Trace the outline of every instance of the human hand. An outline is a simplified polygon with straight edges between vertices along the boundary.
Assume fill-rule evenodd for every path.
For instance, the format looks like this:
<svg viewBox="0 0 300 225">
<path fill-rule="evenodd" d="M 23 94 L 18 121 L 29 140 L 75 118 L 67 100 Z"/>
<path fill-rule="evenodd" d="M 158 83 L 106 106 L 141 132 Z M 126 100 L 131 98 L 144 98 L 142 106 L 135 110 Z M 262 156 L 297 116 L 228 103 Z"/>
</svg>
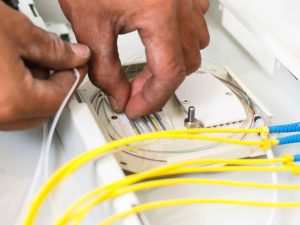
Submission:
<svg viewBox="0 0 300 225">
<path fill-rule="evenodd" d="M 115 111 L 121 111 L 125 109 L 128 116 L 134 118 L 156 111 L 163 106 L 187 75 L 197 70 L 201 62 L 200 50 L 209 44 L 209 35 L 203 14 L 208 10 L 208 0 L 92 0 L 60 0 L 63 11 L 71 23 L 78 40 L 90 47 L 92 54 L 89 73 L 91 81 L 108 95 L 111 104 Z M 118 35 L 127 33 L 137 30 L 146 49 L 147 65 L 142 72 L 129 83 L 129 82 L 121 68 L 121 63 L 118 56 L 117 41 Z"/>
<path fill-rule="evenodd" d="M 87 66 L 85 65 L 89 59 L 90 53 L 89 48 L 83 45 L 68 44 L 62 41 L 58 36 L 49 33 L 35 26 L 22 14 L 9 8 L 4 3 L 0 2 L 0 47 L 1 51 L 0 64 L 0 130 L 8 130 L 23 129 L 37 126 L 47 121 L 50 116 L 56 113 L 60 105 L 75 81 L 75 77 L 69 69 L 80 67 L 81 80 L 87 72 Z M 50 70 L 59 71 L 50 76 Z"/>
</svg>

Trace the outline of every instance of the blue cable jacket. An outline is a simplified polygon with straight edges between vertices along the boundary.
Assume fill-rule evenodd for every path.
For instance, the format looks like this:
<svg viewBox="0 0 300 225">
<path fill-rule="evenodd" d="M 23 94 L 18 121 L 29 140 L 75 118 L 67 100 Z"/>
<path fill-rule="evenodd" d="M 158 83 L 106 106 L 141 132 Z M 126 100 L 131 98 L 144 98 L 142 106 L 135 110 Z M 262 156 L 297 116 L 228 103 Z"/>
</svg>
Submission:
<svg viewBox="0 0 300 225">
<path fill-rule="evenodd" d="M 295 123 L 282 125 L 279 125 L 269 126 L 269 132 L 272 133 L 281 133 L 296 132 L 300 132 L 300 122 Z"/>
<path fill-rule="evenodd" d="M 299 143 L 300 141 L 300 134 L 295 135 L 289 136 L 278 138 L 279 144 L 277 145 L 282 145 L 295 143 Z"/>
<path fill-rule="evenodd" d="M 294 154 L 294 162 L 300 162 L 300 154 L 296 154 L 295 156 Z"/>
</svg>

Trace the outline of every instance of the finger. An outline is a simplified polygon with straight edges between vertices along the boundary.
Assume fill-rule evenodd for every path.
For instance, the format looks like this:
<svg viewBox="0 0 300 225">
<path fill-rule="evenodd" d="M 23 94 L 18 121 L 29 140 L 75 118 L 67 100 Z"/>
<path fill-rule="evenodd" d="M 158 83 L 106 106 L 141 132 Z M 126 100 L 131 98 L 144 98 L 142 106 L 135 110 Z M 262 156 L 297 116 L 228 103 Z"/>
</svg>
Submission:
<svg viewBox="0 0 300 225">
<path fill-rule="evenodd" d="M 201 63 L 200 48 L 199 41 L 200 31 L 198 28 L 197 22 L 194 18 L 194 8 L 192 4 L 187 4 L 184 0 L 179 2 L 178 10 L 177 15 L 178 13 L 178 24 L 179 34 L 183 55 L 187 74 L 190 74 L 194 72 L 199 68 Z"/>
<path fill-rule="evenodd" d="M 209 5 L 210 5 L 208 0 L 194 0 L 195 3 L 199 5 L 202 12 L 204 15 L 209 9 Z"/>
<path fill-rule="evenodd" d="M 70 69 L 81 66 L 87 63 L 89 59 L 90 55 L 90 51 L 88 47 L 84 45 L 78 44 L 70 44 L 62 40 L 58 35 L 44 31 L 44 30 L 34 25 L 27 19 L 23 21 L 23 27 L 16 32 L 16 36 L 20 35 L 19 37 L 15 37 L 20 44 L 21 57 L 26 60 L 39 65 L 41 67 L 47 68 L 55 70 L 63 70 Z M 20 34 L 21 32 L 25 32 L 21 35 Z M 20 40 L 20 36 L 22 37 Z"/>
<path fill-rule="evenodd" d="M 99 36 L 99 40 L 96 39 L 92 40 L 85 40 L 87 44 L 91 47 L 92 51 L 92 56 L 89 73 L 92 83 L 103 90 L 107 95 L 113 109 L 118 112 L 123 111 L 127 103 L 130 93 L 130 87 L 129 82 L 126 76 L 122 70 L 117 48 L 117 38 L 109 28 L 102 28 L 107 31 L 106 33 L 100 32 L 100 30 L 95 33 L 95 36 Z"/>
<path fill-rule="evenodd" d="M 203 49 L 208 46 L 209 42 L 210 42 L 210 38 L 206 21 L 205 20 L 203 13 L 203 7 L 199 2 L 199 0 L 195 0 L 194 3 L 194 14 L 193 18 L 195 21 L 196 26 L 197 24 L 197 28 L 196 28 L 199 32 L 199 39 L 200 49 Z M 202 2 L 201 0 L 200 2 Z"/>
<path fill-rule="evenodd" d="M 23 118 L 40 117 L 48 117 L 54 115 L 58 110 L 64 99 L 70 90 L 74 83 L 76 79 L 72 71 L 68 70 L 69 71 L 63 71 L 54 73 L 49 80 L 42 80 L 34 79 L 31 86 L 31 91 L 26 92 L 27 96 L 24 97 L 27 99 L 26 104 L 23 105 L 23 115 L 22 113 Z M 80 77 L 80 83 L 83 79 L 87 71 L 87 67 L 83 67 L 79 69 Z"/>
<path fill-rule="evenodd" d="M 168 14 L 173 16 L 165 16 L 158 19 L 152 19 L 153 21 L 144 28 L 140 29 L 139 32 L 146 49 L 147 60 L 148 68 L 145 70 L 150 70 L 141 74 L 136 79 L 132 86 L 132 92 L 136 94 L 131 97 L 126 107 L 126 112 L 129 117 L 134 118 L 154 112 L 162 107 L 173 93 L 178 86 L 183 80 L 186 74 L 186 71 L 182 54 L 177 26 L 177 21 L 173 11 Z M 134 91 L 136 82 L 142 84 L 139 91 Z"/>
<path fill-rule="evenodd" d="M 48 118 L 34 118 L 30 119 L 22 119 L 11 122 L 5 123 L 0 123 L 0 130 L 3 131 L 23 130 L 25 129 L 34 128 L 38 127 L 42 125 L 48 121 Z"/>
</svg>

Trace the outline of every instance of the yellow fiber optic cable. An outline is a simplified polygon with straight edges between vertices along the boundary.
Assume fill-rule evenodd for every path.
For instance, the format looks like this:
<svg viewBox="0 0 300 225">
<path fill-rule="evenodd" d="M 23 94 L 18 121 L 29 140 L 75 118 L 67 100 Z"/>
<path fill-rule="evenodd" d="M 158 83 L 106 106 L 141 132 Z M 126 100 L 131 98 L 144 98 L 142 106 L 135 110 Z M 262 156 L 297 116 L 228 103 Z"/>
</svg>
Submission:
<svg viewBox="0 0 300 225">
<path fill-rule="evenodd" d="M 64 179 L 81 166 L 98 157 L 112 150 L 113 149 L 133 143 L 149 140 L 166 139 L 186 139 L 203 140 L 221 142 L 225 143 L 245 145 L 252 146 L 258 146 L 265 149 L 271 147 L 269 146 L 278 144 L 278 140 L 263 139 L 258 141 L 238 140 L 225 138 L 205 136 L 197 135 L 193 133 L 206 132 L 212 132 L 253 133 L 258 133 L 266 131 L 267 127 L 255 129 L 240 129 L 236 128 L 230 129 L 215 128 L 217 129 L 207 128 L 190 129 L 186 130 L 164 131 L 159 132 L 140 135 L 126 138 L 118 140 L 108 143 L 108 144 L 85 153 L 80 155 L 58 170 L 40 191 L 37 196 L 32 203 L 30 207 L 26 219 L 25 217 L 24 225 L 32 225 L 41 206 L 51 191 L 56 187 L 58 183 Z"/>
<path fill-rule="evenodd" d="M 159 201 L 145 204 L 137 206 L 129 210 L 110 217 L 103 221 L 98 224 L 101 225 L 110 225 L 117 221 L 125 218 L 131 215 L 155 209 L 178 206 L 196 204 L 222 204 L 241 205 L 257 207 L 266 207 L 283 208 L 287 208 L 300 207 L 300 202 L 280 202 L 282 203 L 255 201 L 241 200 L 227 199 L 223 199 L 178 199 L 163 201 Z"/>
<path fill-rule="evenodd" d="M 265 139 L 258 141 L 239 140 L 224 138 L 205 136 L 196 135 L 187 133 L 192 131 L 187 130 L 183 130 L 181 134 L 179 131 L 173 131 L 171 132 L 165 131 L 153 133 L 130 137 L 114 141 L 107 144 L 103 146 L 90 151 L 84 153 L 75 158 L 55 172 L 54 174 L 42 188 L 30 206 L 29 211 L 24 221 L 24 225 L 32 225 L 34 222 L 38 212 L 41 206 L 50 193 L 57 185 L 59 183 L 73 172 L 83 165 L 96 158 L 112 150 L 128 144 L 149 140 L 166 139 L 190 139 L 199 140 L 216 141 L 226 143 L 255 146 L 263 147 L 263 148 L 278 144 L 278 140 L 273 140 Z M 245 131 L 254 132 L 254 129 L 218 129 L 219 132 L 223 131 L 228 130 L 228 132 L 237 132 L 238 130 L 242 130 L 244 134 Z M 261 131 L 261 129 L 256 129 L 255 132 Z M 205 128 L 201 130 L 204 132 Z M 198 129 L 198 131 L 202 129 Z"/>
<path fill-rule="evenodd" d="M 291 172 L 295 171 L 296 167 L 294 166 L 274 167 L 262 167 L 234 166 L 213 167 L 212 167 L 208 166 L 209 167 L 197 168 L 198 167 L 192 168 L 188 168 L 176 169 L 176 171 L 169 171 L 162 175 L 172 175 L 179 174 L 198 173 L 205 173 L 224 172 L 242 172 L 240 171 L 249 172 L 286 172 L 290 171 Z"/>
<path fill-rule="evenodd" d="M 112 191 L 115 188 L 119 188 L 125 185 L 127 185 L 144 180 L 145 179 L 167 175 L 174 175 L 177 171 L 181 173 L 188 173 L 186 172 L 195 173 L 204 172 L 208 170 L 208 169 L 212 170 L 225 171 L 241 171 L 238 166 L 230 168 L 224 169 L 224 166 L 220 167 L 183 168 L 191 165 L 216 164 L 244 165 L 268 164 L 281 163 L 285 165 L 293 164 L 293 156 L 289 155 L 280 158 L 268 159 L 197 159 L 180 162 L 175 163 L 167 165 L 163 167 L 153 169 L 142 173 L 130 175 L 126 177 L 122 180 L 118 181 L 103 187 L 98 188 L 91 192 L 87 194 L 71 206 L 64 215 L 58 220 L 57 225 L 63 224 L 71 214 L 73 212 L 77 210 L 83 204 L 88 201 L 92 199 L 95 195 L 100 194 L 108 190 Z M 248 171 L 259 171 L 263 172 L 280 171 L 293 171 L 294 167 L 245 167 L 241 170 Z"/>
<path fill-rule="evenodd" d="M 192 134 L 199 133 L 197 134 L 204 133 L 255 133 L 259 134 L 260 133 L 264 133 L 264 134 L 268 133 L 268 127 L 264 126 L 265 127 L 255 128 L 214 128 L 197 128 L 182 130 L 173 130 L 161 131 L 162 133 L 166 132 L 167 133 L 181 133 Z"/>
<path fill-rule="evenodd" d="M 116 188 L 114 192 L 109 196 L 105 199 L 98 199 L 91 203 L 92 204 L 87 205 L 75 214 L 73 219 L 79 224 L 89 211 L 95 206 L 106 200 L 112 199 L 131 192 L 135 192 L 147 189 L 160 187 L 176 185 L 196 184 L 215 185 L 229 186 L 242 187 L 254 188 L 269 189 L 283 189 L 296 190 L 300 190 L 300 185 L 278 184 L 257 183 L 253 182 L 232 181 L 228 180 L 207 179 L 195 178 L 175 178 L 171 179 L 167 179 L 151 181 L 148 181 L 121 188 Z"/>
<path fill-rule="evenodd" d="M 117 181 L 109 185 L 102 187 L 96 189 L 87 194 L 72 205 L 61 218 L 57 221 L 56 225 L 60 225 L 64 224 L 71 218 L 73 213 L 77 211 L 82 205 L 90 200 L 97 195 L 104 194 L 97 200 L 95 200 L 89 204 L 91 205 L 95 205 L 94 201 L 99 202 L 103 201 L 111 193 L 115 190 L 123 187 L 121 186 L 129 185 L 133 183 L 141 181 L 145 179 L 164 176 L 168 175 L 172 175 L 190 173 L 213 172 L 243 171 L 268 172 L 291 171 L 294 173 L 299 173 L 300 167 L 293 164 L 293 156 L 283 156 L 285 157 L 274 159 L 226 159 L 228 160 L 216 159 L 211 160 L 209 159 L 199 159 L 187 161 L 180 162 L 167 165 L 163 167 L 158 168 L 138 174 L 134 174 L 124 178 L 123 180 Z M 211 167 L 181 168 L 183 167 L 193 165 L 198 165 L 207 163 L 211 164 L 216 163 L 225 163 L 232 164 L 243 164 L 250 165 L 248 164 L 276 163 L 281 162 L 286 166 L 282 167 L 249 167 L 233 166 Z M 291 166 L 288 166 L 287 165 L 291 164 Z"/>
</svg>

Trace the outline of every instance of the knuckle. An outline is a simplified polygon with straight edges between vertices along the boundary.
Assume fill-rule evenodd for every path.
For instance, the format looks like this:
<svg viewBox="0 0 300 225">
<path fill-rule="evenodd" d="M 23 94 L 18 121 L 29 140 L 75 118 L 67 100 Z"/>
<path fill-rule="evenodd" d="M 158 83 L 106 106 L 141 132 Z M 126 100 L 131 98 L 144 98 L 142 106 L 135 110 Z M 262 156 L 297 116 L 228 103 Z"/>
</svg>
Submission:
<svg viewBox="0 0 300 225">
<path fill-rule="evenodd" d="M 17 109 L 17 107 L 15 103 L 8 103 L 4 101 L 4 104 L 2 104 L 2 98 L 0 101 L 1 102 L 0 117 L 0 122 L 8 122 L 13 119 L 16 115 Z"/>
<path fill-rule="evenodd" d="M 187 72 L 187 69 L 185 65 L 184 61 L 182 62 L 173 64 L 167 72 L 166 74 L 170 74 L 171 78 L 175 81 L 176 80 L 182 80 L 182 78 L 186 76 Z"/>
<path fill-rule="evenodd" d="M 114 89 L 120 84 L 125 81 L 124 80 L 123 73 L 119 63 L 114 64 L 104 63 L 105 64 L 98 65 L 93 68 L 90 74 L 90 79 L 94 85 L 104 90 L 110 90 Z"/>
<path fill-rule="evenodd" d="M 201 64 L 201 59 L 200 57 L 196 57 L 194 58 L 187 63 L 189 64 L 185 67 L 187 67 L 187 74 L 189 74 L 193 73 L 198 70 Z"/>
<path fill-rule="evenodd" d="M 113 79 L 110 79 L 110 74 L 104 71 L 99 71 L 92 73 L 90 77 L 91 82 L 96 86 L 103 89 L 108 89 L 113 85 L 115 85 L 115 83 Z"/>
</svg>

